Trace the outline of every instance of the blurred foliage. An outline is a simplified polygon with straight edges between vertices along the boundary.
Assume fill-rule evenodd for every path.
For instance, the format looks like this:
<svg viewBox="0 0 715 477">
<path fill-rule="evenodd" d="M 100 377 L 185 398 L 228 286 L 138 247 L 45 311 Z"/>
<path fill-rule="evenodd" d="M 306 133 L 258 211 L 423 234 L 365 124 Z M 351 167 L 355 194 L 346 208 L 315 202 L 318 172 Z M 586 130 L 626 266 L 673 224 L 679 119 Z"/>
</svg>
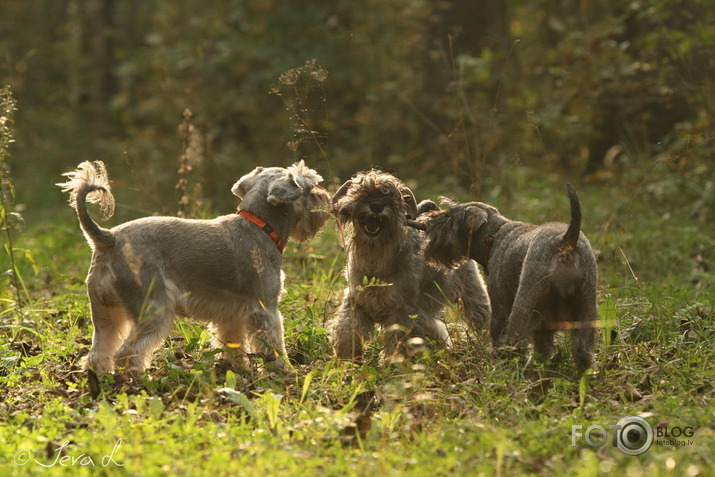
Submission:
<svg viewBox="0 0 715 477">
<path fill-rule="evenodd" d="M 33 258 L 29 251 L 16 249 L 14 245 L 13 231 L 22 230 L 24 223 L 23 216 L 14 210 L 16 190 L 11 179 L 7 162 L 10 156 L 10 146 L 14 141 L 14 116 L 16 109 L 16 103 L 9 86 L 5 86 L 0 91 L 0 232 L 3 237 L 4 246 L 0 251 L 0 255 L 6 255 L 9 263 L 9 268 L 5 271 L 4 266 L 0 267 L 0 291 L 0 311 L 8 308 L 21 307 L 23 298 L 22 291 L 29 298 L 21 275 L 17 266 L 16 257 L 18 253 L 23 254 L 36 270 Z"/>
<path fill-rule="evenodd" d="M 141 0 L 30 0 L 3 3 L 0 18 L 0 84 L 11 84 L 19 103 L 13 168 L 25 203 L 36 207 L 60 201 L 50 184 L 82 160 L 105 160 L 116 182 L 138 190 L 130 214 L 176 211 L 177 171 L 186 155 L 185 137 L 179 130 L 185 110 L 191 111 L 192 137 L 200 141 L 201 163 L 192 164 L 192 178 L 201 182 L 205 208 L 225 210 L 235 204 L 228 190 L 234 181 L 256 165 L 285 165 L 301 157 L 335 182 L 372 165 L 395 171 L 403 180 L 424 182 L 440 192 L 509 194 L 532 172 L 560 183 L 581 178 L 621 183 L 631 170 L 646 171 L 662 166 L 669 173 L 650 179 L 666 182 L 649 186 L 660 191 L 681 186 L 674 175 L 696 179 L 690 200 L 695 215 L 712 216 L 712 160 L 715 113 L 715 5 L 709 0 L 580 1 L 470 0 L 392 0 L 287 2 L 279 0 L 229 0 L 220 2 Z M 285 83 L 296 73 L 296 84 Z"/>
</svg>

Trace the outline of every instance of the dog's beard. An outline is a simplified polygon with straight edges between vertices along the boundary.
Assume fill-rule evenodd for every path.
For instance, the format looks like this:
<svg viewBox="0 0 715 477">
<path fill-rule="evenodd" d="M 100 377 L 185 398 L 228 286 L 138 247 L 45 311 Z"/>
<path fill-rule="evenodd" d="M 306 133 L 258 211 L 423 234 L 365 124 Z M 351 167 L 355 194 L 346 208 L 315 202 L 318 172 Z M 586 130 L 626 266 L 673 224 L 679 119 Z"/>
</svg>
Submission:
<svg viewBox="0 0 715 477">
<path fill-rule="evenodd" d="M 327 210 L 329 203 L 329 196 L 322 188 L 314 187 L 311 193 L 306 197 L 300 199 L 293 203 L 294 211 L 293 221 L 291 226 L 290 235 L 290 239 L 300 242 L 304 242 L 315 236 L 323 227 L 327 221 L 329 216 Z"/>
<path fill-rule="evenodd" d="M 346 198 L 339 203 L 336 209 L 336 214 L 341 244 L 348 250 L 362 249 L 358 254 L 374 253 L 378 250 L 394 249 L 403 239 L 403 225 L 400 219 L 404 214 L 394 199 L 381 197 L 377 202 L 374 197 L 370 197 L 366 200 L 358 200 Z M 378 211 L 374 210 L 377 204 L 381 205 Z"/>
<path fill-rule="evenodd" d="M 352 227 L 352 232 L 355 239 L 365 240 L 371 242 L 382 241 L 380 242 L 399 240 L 401 237 L 401 224 L 399 220 L 399 211 L 388 207 L 381 212 L 375 213 L 369 210 L 362 210 L 356 213 L 350 220 Z"/>
</svg>

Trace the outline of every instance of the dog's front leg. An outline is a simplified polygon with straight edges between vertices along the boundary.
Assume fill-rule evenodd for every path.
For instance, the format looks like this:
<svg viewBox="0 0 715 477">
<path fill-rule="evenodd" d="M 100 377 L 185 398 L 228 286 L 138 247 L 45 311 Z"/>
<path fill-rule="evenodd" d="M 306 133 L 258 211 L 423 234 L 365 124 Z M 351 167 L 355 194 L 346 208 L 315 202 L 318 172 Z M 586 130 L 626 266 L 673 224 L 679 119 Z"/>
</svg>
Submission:
<svg viewBox="0 0 715 477">
<path fill-rule="evenodd" d="M 478 333 L 486 327 L 492 316 L 491 303 L 482 278 L 475 264 L 467 262 L 454 274 L 458 279 L 458 294 L 455 299 L 461 298 L 463 307 L 462 314 L 466 323 L 473 332 Z"/>
<path fill-rule="evenodd" d="M 217 324 L 211 324 L 209 327 L 213 335 L 212 342 L 213 347 L 219 349 L 223 349 L 222 358 L 237 369 L 250 369 L 248 357 L 248 345 L 246 325 L 243 319 L 233 319 L 224 321 Z"/>
<path fill-rule="evenodd" d="M 499 347 L 505 334 L 505 329 L 509 319 L 510 309 L 495 305 L 492 310 L 492 317 L 490 321 L 490 335 L 492 342 L 492 346 Z"/>
<path fill-rule="evenodd" d="M 335 351 L 338 358 L 349 360 L 362 357 L 363 353 L 363 343 L 371 337 L 374 331 L 374 323 L 367 313 L 353 301 L 347 291 L 335 318 L 329 322 L 327 326 L 329 333 L 331 344 Z"/>
<path fill-rule="evenodd" d="M 406 340 L 411 336 L 425 336 L 426 332 L 430 331 L 437 335 L 442 334 L 442 338 L 447 337 L 446 327 L 443 331 L 443 334 L 434 327 L 427 327 L 425 321 L 417 309 L 396 309 L 384 322 L 384 340 L 383 358 L 388 359 L 399 354 L 408 354 Z"/>
<path fill-rule="evenodd" d="M 265 308 L 259 307 L 253 311 L 249 320 L 252 325 L 251 338 L 252 345 L 251 346 L 253 352 L 259 354 L 267 362 L 275 362 L 276 368 L 285 369 L 286 365 L 284 359 L 287 355 L 285 347 L 284 338 L 283 318 L 280 312 L 277 308 Z"/>
<path fill-rule="evenodd" d="M 503 352 L 505 356 L 509 355 L 508 351 L 511 350 L 520 353 L 526 350 L 532 338 L 535 324 L 535 312 L 530 300 L 517 295 L 508 317 L 502 323 L 502 318 L 494 317 L 492 324 L 493 336 L 497 335 L 495 346 Z"/>
<path fill-rule="evenodd" d="M 424 319 L 420 317 L 416 322 L 415 327 L 412 334 L 415 336 L 422 336 L 433 342 L 438 347 L 452 347 L 452 341 L 446 325 L 442 320 L 434 318 Z"/>
</svg>

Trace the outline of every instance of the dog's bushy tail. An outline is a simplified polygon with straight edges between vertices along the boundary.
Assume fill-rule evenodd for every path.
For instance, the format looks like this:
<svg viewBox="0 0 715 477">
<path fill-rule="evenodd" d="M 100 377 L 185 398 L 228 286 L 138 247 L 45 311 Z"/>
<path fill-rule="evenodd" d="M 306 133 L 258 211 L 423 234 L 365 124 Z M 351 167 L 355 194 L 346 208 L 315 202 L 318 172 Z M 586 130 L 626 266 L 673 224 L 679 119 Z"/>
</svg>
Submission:
<svg viewBox="0 0 715 477">
<path fill-rule="evenodd" d="M 80 164 L 75 171 L 69 172 L 62 175 L 68 178 L 67 182 L 55 184 L 62 188 L 62 192 L 69 192 L 69 204 L 76 210 L 81 227 L 91 247 L 107 248 L 115 245 L 115 238 L 110 231 L 99 226 L 88 213 L 87 202 L 98 204 L 104 220 L 111 217 L 114 212 L 115 202 L 111 189 L 105 165 L 100 161 L 85 161 Z"/>
<path fill-rule="evenodd" d="M 563 242 L 565 247 L 575 248 L 580 235 L 581 221 L 581 211 L 579 199 L 572 185 L 569 182 L 566 186 L 570 201 L 571 215 L 571 219 L 567 230 L 563 237 Z"/>
</svg>

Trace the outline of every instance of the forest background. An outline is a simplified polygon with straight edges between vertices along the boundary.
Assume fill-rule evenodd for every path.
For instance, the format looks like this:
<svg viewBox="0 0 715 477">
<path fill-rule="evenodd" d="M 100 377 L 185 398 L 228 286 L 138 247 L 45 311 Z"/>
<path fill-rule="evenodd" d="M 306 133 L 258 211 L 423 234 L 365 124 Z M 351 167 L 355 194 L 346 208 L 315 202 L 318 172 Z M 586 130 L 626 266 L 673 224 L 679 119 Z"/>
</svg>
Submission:
<svg viewBox="0 0 715 477">
<path fill-rule="evenodd" d="M 82 160 L 105 160 L 115 181 L 139 190 L 124 206 L 138 213 L 173 212 L 178 158 L 186 149 L 187 138 L 176 129 L 191 112 L 191 163 L 193 178 L 202 188 L 195 197 L 222 211 L 231 206 L 230 183 L 257 165 L 286 165 L 302 157 L 333 182 L 374 165 L 434 190 L 508 195 L 519 187 L 520 172 L 531 170 L 560 188 L 565 180 L 592 179 L 619 182 L 624 167 L 657 162 L 681 177 L 703 179 L 661 185 L 703 191 L 702 183 L 713 178 L 712 144 L 715 115 L 715 7 L 705 0 L 597 1 L 499 1 L 314 1 L 298 4 L 276 0 L 221 1 L 207 6 L 201 1 L 113 0 L 30 1 L 3 3 L 0 18 L 0 80 L 11 87 L 18 104 L 12 172 L 21 193 L 18 201 L 34 209 L 57 204 L 58 192 L 46 186 Z"/>
</svg>

